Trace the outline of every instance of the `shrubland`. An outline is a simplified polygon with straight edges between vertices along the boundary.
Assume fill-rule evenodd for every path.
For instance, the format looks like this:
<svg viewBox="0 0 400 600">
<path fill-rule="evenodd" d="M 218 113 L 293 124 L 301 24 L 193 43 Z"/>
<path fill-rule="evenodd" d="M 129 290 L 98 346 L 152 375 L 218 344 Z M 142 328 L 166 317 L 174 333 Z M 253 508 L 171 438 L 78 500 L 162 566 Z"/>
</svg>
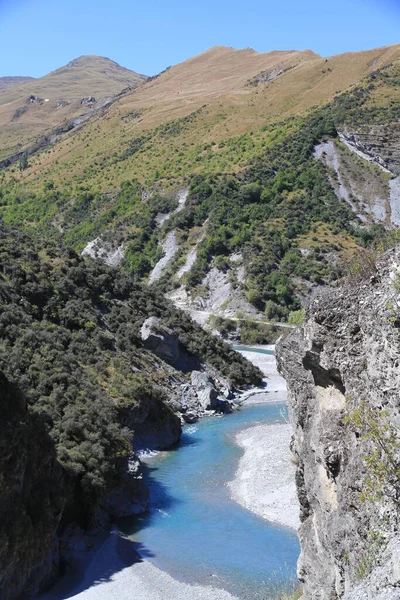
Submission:
<svg viewBox="0 0 400 600">
<path fill-rule="evenodd" d="M 130 450 L 130 436 L 119 426 L 122 409 L 145 403 L 155 397 L 165 400 L 171 392 L 168 367 L 143 348 L 139 329 L 147 316 L 157 316 L 178 336 L 180 345 L 191 355 L 207 363 L 237 385 L 260 382 L 261 373 L 222 341 L 207 334 L 186 315 L 176 309 L 156 291 L 145 288 L 128 274 L 82 259 L 70 248 L 43 247 L 19 231 L 0 225 L 0 369 L 12 385 L 17 385 L 26 399 L 32 413 L 39 416 L 55 445 L 58 460 L 79 491 L 83 505 L 89 512 L 99 494 L 116 484 L 120 473 L 120 467 Z"/>
</svg>

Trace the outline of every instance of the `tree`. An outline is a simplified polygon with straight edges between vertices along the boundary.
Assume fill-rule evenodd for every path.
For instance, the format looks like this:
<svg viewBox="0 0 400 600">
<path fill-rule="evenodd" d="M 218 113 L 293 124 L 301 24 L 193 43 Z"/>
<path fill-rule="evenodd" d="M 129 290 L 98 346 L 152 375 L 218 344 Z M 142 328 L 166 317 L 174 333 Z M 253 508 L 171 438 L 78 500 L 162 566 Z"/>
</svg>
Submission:
<svg viewBox="0 0 400 600">
<path fill-rule="evenodd" d="M 24 153 L 21 157 L 19 163 L 19 168 L 21 172 L 27 168 L 28 168 L 29 164 L 28 159 L 28 154 L 29 153 L 25 152 Z"/>
</svg>

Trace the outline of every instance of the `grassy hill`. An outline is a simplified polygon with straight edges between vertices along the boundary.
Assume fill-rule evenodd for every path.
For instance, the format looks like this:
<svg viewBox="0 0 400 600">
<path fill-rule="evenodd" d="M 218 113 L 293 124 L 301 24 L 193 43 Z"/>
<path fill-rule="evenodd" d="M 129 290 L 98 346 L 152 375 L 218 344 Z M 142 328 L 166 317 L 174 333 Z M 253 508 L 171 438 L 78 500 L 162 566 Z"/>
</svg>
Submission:
<svg viewBox="0 0 400 600">
<path fill-rule="evenodd" d="M 400 57 L 400 45 L 363 52 L 345 54 L 325 59 L 309 51 L 301 52 L 292 51 L 261 54 L 249 49 L 245 50 L 217 47 L 175 66 L 121 97 L 107 108 L 106 114 L 94 119 L 88 124 L 71 132 L 48 151 L 43 152 L 20 177 L 34 185 L 39 185 L 49 175 L 61 185 L 86 182 L 105 191 L 113 190 L 124 180 L 134 177 L 145 183 L 158 179 L 175 179 L 208 167 L 215 171 L 238 172 L 248 161 L 248 156 L 234 157 L 226 146 L 230 139 L 234 145 L 238 136 L 252 134 L 255 144 L 267 143 L 269 133 L 260 129 L 329 102 L 334 96 L 358 83 L 367 75 Z M 130 148 L 139 144 L 141 152 L 131 152 Z"/>
<path fill-rule="evenodd" d="M 0 77 L 0 90 L 3 89 L 29 82 L 32 82 L 36 79 L 32 77 L 16 76 L 3 76 L 5 77 Z"/>
<path fill-rule="evenodd" d="M 43 77 L 29 80 L 5 89 L 0 89 L 0 157 L 7 157 L 64 122 L 99 108 L 104 101 L 114 96 L 126 88 L 134 86 L 144 81 L 146 77 L 129 70 L 106 58 L 95 56 L 82 56 L 62 67 Z M 92 97 L 96 101 L 82 103 L 82 99 Z"/>
<path fill-rule="evenodd" d="M 324 59 L 308 51 L 271 52 L 267 54 L 217 47 L 170 69 L 124 94 L 99 114 L 33 156 L 19 169 L 15 166 L 3 171 L 0 213 L 6 223 L 24 227 L 82 250 L 87 243 L 99 237 L 113 248 L 123 248 L 123 267 L 145 282 L 163 253 L 160 243 L 173 240 L 174 254 L 157 285 L 166 293 L 182 286 L 194 297 L 204 297 L 209 287 L 208 274 L 216 268 L 221 285 L 222 279 L 268 318 L 287 319 L 316 285 L 323 285 L 343 275 L 343 261 L 350 261 L 360 246 L 377 244 L 390 220 L 389 212 L 377 224 L 362 202 L 367 180 L 375 181 L 368 191 L 371 206 L 377 193 L 388 204 L 390 175 L 356 157 L 338 140 L 338 132 L 368 132 L 371 128 L 387 126 L 380 136 L 383 155 L 396 154 L 395 145 L 389 149 L 387 141 L 399 120 L 400 45 Z M 317 161 L 313 153 L 320 143 L 332 143 L 342 163 L 349 191 L 347 200 L 340 195 L 339 175 L 327 160 Z M 183 187 L 189 188 L 188 200 L 178 213 L 175 193 Z M 161 226 L 157 216 L 161 213 L 172 215 Z M 231 256 L 240 255 L 240 267 L 232 266 Z M 187 257 L 193 258 L 186 269 Z"/>
</svg>

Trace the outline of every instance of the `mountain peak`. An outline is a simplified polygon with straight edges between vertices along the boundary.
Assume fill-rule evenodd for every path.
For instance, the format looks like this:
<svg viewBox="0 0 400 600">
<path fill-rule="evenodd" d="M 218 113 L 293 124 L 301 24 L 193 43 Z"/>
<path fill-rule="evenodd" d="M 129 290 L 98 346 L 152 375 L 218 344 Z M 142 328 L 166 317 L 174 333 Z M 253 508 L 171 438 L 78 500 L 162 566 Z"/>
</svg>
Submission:
<svg viewBox="0 0 400 600">
<path fill-rule="evenodd" d="M 68 63 L 65 67 L 60 67 L 63 68 L 84 67 L 87 66 L 95 66 L 104 63 L 122 68 L 118 63 L 106 57 L 95 55 L 81 55 Z"/>
</svg>

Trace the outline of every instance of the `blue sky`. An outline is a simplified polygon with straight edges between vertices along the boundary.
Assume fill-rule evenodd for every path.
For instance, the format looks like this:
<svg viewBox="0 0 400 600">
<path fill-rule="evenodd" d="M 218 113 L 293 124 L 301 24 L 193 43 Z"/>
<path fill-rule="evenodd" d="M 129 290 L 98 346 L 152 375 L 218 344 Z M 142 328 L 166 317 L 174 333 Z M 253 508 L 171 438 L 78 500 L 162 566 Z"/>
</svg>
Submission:
<svg viewBox="0 0 400 600">
<path fill-rule="evenodd" d="M 311 49 L 325 56 L 348 51 L 356 51 L 400 42 L 400 0 L 288 0 L 15 0 L 0 0 L 0 75 L 22 75 L 41 76 L 83 54 L 96 54 L 108 57 L 131 69 L 150 75 L 216 45 L 232 46 L 236 48 L 251 47 L 261 52 L 277 49 Z"/>
</svg>

